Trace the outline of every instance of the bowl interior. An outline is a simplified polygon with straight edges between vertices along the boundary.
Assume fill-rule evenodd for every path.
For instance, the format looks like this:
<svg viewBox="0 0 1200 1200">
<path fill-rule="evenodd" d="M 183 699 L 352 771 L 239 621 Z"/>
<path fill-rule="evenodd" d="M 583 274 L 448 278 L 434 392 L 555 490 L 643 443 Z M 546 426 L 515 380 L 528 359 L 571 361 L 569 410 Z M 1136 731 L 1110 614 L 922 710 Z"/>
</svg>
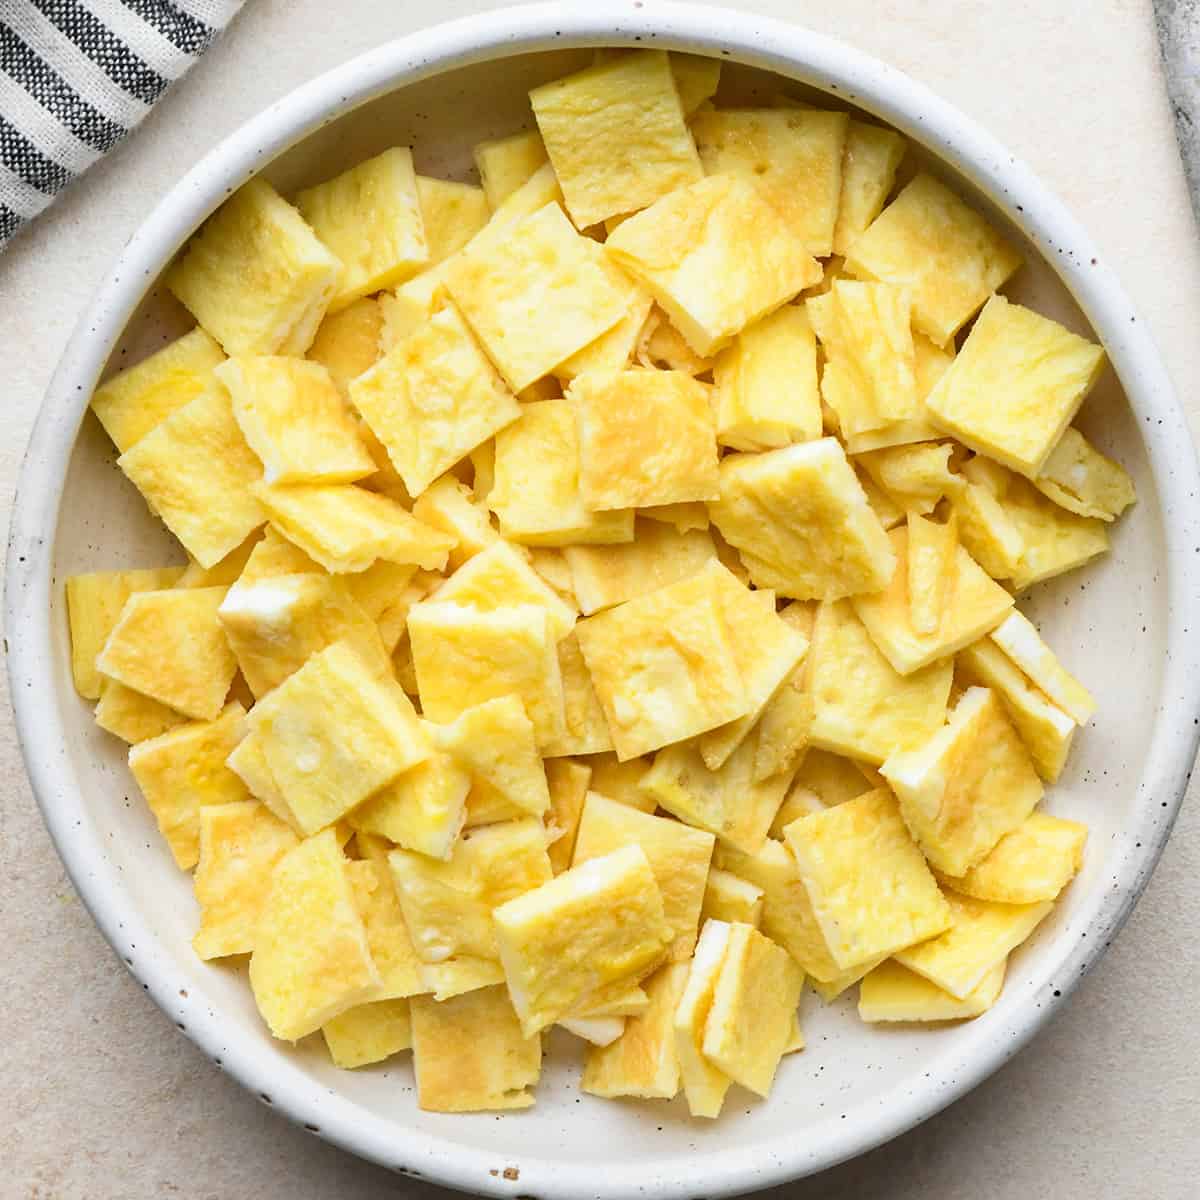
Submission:
<svg viewBox="0 0 1200 1200">
<path fill-rule="evenodd" d="M 281 1089 L 310 1091 L 315 1103 L 332 1094 L 355 1107 L 356 1119 L 379 1130 L 425 1134 L 487 1152 L 500 1168 L 534 1156 L 571 1173 L 611 1166 L 616 1145 L 623 1163 L 661 1179 L 685 1159 L 692 1174 L 708 1152 L 733 1148 L 770 1156 L 782 1142 L 818 1144 L 836 1122 L 878 1118 L 932 1071 L 949 1079 L 995 1038 L 1003 1016 L 1060 983 L 1052 976 L 1062 939 L 1076 938 L 1097 893 L 1109 886 L 1111 856 L 1132 816 L 1161 684 L 1166 622 L 1162 509 L 1135 418 L 1111 369 L 1086 404 L 1080 423 L 1090 438 L 1132 472 L 1141 499 L 1114 532 L 1112 553 L 1096 565 L 1040 587 L 1024 603 L 1052 646 L 1101 701 L 1098 717 L 1079 736 L 1065 777 L 1046 797 L 1048 810 L 1085 821 L 1092 829 L 1084 870 L 1036 936 L 1011 962 L 1007 987 L 996 1011 L 963 1026 L 872 1028 L 857 1021 L 852 994 L 826 1009 L 808 992 L 801 1013 L 809 1048 L 785 1060 L 770 1100 L 763 1104 L 736 1090 L 718 1123 L 690 1121 L 683 1103 L 611 1103 L 578 1091 L 580 1044 L 555 1034 L 535 1109 L 517 1115 L 460 1117 L 420 1112 L 416 1104 L 408 1056 L 356 1072 L 335 1071 L 312 1039 L 294 1048 L 272 1042 L 262 1027 L 240 968 L 201 964 L 189 948 L 197 917 L 189 880 L 174 867 L 126 768 L 124 747 L 94 726 L 89 708 L 72 691 L 61 581 L 74 572 L 177 561 L 181 555 L 115 466 L 113 449 L 92 417 L 86 418 L 70 462 L 54 553 L 58 693 L 69 758 L 90 826 L 80 832 L 118 871 L 132 905 L 140 910 L 178 977 L 180 1024 L 198 1007 L 220 1014 L 233 1039 L 257 1041 L 256 1054 L 278 1066 Z M 411 143 L 420 172 L 467 179 L 474 142 L 528 125 L 527 89 L 588 61 L 589 50 L 527 54 L 450 71 L 383 96 L 317 131 L 268 166 L 264 173 L 285 192 L 320 180 L 389 145 Z M 1025 246 L 1028 262 L 1009 294 L 1085 333 L 1088 326 L 1050 265 L 968 182 L 936 162 L 935 169 Z M 109 363 L 109 372 L 132 362 L 192 323 L 158 286 L 152 288 Z M 766 73 L 728 65 L 720 100 L 766 104 L 777 89 L 803 95 L 801 85 Z"/>
</svg>

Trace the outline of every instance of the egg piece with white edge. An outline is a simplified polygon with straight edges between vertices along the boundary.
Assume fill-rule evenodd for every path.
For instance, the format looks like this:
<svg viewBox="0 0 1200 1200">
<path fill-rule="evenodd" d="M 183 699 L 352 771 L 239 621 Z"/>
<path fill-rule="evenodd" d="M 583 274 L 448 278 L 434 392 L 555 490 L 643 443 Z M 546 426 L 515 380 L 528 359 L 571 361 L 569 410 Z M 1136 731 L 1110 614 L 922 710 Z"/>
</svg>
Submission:
<svg viewBox="0 0 1200 1200">
<path fill-rule="evenodd" d="M 703 1050 L 704 1032 L 732 928 L 729 922 L 710 918 L 703 926 L 690 964 L 686 983 L 674 1016 L 674 1032 L 682 1086 L 690 1114 L 694 1117 L 718 1117 L 732 1079 L 705 1056 Z"/>
<path fill-rule="evenodd" d="M 532 1035 L 569 1013 L 582 999 L 610 984 L 640 980 L 663 959 L 674 935 L 665 917 L 662 896 L 645 852 L 637 845 L 629 845 L 574 867 L 539 887 L 496 908 L 493 914 L 500 956 L 510 994 L 526 1035 Z"/>
<path fill-rule="evenodd" d="M 1001 838 L 1022 824 L 1040 801 L 1044 790 L 1030 757 L 994 691 L 974 686 L 966 691 L 949 716 L 949 722 L 923 744 L 891 755 L 880 770 L 897 795 L 904 820 L 931 864 L 950 875 L 960 875 L 983 860 Z"/>
<path fill-rule="evenodd" d="M 1049 699 L 1065 711 L 1080 725 L 1086 724 L 1094 714 L 1096 707 L 1095 701 L 1085 688 L 1065 669 L 1026 616 L 1014 610 L 991 633 L 991 638 Z"/>
<path fill-rule="evenodd" d="M 763 1098 L 770 1090 L 778 1065 L 795 1030 L 796 1015 L 805 974 L 787 952 L 752 927 L 736 923 L 731 925 L 705 1024 L 702 1053 L 733 1080 Z"/>
<path fill-rule="evenodd" d="M 650 863 L 662 896 L 665 917 L 674 934 L 669 953 L 670 961 L 686 961 L 694 947 L 707 877 L 715 841 L 711 833 L 692 828 L 680 822 L 642 812 L 593 792 L 588 792 L 577 832 L 573 860 L 575 866 L 627 845 L 640 845 Z"/>
<path fill-rule="evenodd" d="M 661 966 L 644 984 L 650 1003 L 643 1013 L 626 1019 L 621 1037 L 605 1047 L 594 1046 L 589 1049 L 581 1081 L 582 1091 L 609 1098 L 671 1099 L 679 1092 L 680 1072 L 673 1026 L 674 1013 L 687 976 L 688 966 L 684 961 Z"/>
</svg>

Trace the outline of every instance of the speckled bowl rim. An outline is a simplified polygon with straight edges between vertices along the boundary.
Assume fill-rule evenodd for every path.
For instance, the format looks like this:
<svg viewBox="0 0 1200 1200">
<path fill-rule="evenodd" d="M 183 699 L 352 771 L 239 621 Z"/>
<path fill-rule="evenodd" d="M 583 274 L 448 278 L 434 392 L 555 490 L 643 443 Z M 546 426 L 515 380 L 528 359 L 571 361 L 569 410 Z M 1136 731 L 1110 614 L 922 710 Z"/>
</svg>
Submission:
<svg viewBox="0 0 1200 1200">
<path fill-rule="evenodd" d="M 55 678 L 56 646 L 50 619 L 54 540 L 68 463 L 91 390 L 117 339 L 153 279 L 196 226 L 233 189 L 276 155 L 327 122 L 388 91 L 448 69 L 530 51 L 602 44 L 648 44 L 705 53 L 791 76 L 872 110 L 962 172 L 1010 216 L 1050 261 L 1104 343 L 1139 422 L 1162 503 L 1168 619 L 1163 685 L 1132 820 L 1109 849 L 1111 874 L 1074 924 L 1087 938 L 1061 936 L 1054 945 L 1053 984 L 1030 992 L 1009 1008 L 986 1052 L 934 1070 L 916 1085 L 898 1086 L 840 1119 L 829 1118 L 804 1137 L 627 1164 L 617 1154 L 601 1173 L 517 1151 L 519 1182 L 496 1171 L 496 1153 L 461 1142 L 401 1130 L 262 1053 L 261 1040 L 221 1021 L 220 1013 L 190 1009 L 186 1034 L 254 1094 L 271 1093 L 277 1108 L 334 1143 L 397 1170 L 483 1194 L 584 1198 L 716 1196 L 780 1184 L 837 1164 L 911 1128 L 978 1084 L 1016 1053 L 1062 1004 L 1128 916 L 1162 851 L 1185 790 L 1196 747 L 1200 692 L 1200 639 L 1184 636 L 1188 606 L 1200 592 L 1200 478 L 1186 422 L 1149 334 L 1082 229 L 1030 170 L 970 120 L 919 84 L 871 57 L 806 29 L 753 15 L 697 5 L 621 0 L 616 3 L 538 4 L 458 20 L 381 46 L 298 88 L 262 112 L 213 150 L 162 200 L 133 237 L 80 321 L 49 387 L 20 473 L 7 554 L 6 610 L 10 680 L 19 736 L 36 797 L 65 866 L 102 932 L 164 1011 L 174 1016 L 179 993 L 170 958 L 120 885 L 114 869 L 90 838 L 68 758 Z"/>
</svg>

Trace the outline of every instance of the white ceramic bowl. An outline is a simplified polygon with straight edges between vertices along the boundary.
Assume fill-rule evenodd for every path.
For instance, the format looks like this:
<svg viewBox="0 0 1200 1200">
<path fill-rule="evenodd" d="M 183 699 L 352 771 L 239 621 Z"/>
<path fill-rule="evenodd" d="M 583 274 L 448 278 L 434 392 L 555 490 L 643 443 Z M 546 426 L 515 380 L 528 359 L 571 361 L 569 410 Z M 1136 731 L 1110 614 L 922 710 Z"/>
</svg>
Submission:
<svg viewBox="0 0 1200 1200">
<path fill-rule="evenodd" d="M 1188 607 L 1200 590 L 1199 482 L 1189 436 L 1160 361 L 1122 291 L 1081 230 L 1027 169 L 963 116 L 899 73 L 857 52 L 797 27 L 710 7 L 621 1 L 517 8 L 443 26 L 368 53 L 280 100 L 210 154 L 149 215 L 80 322 L 46 397 L 20 478 L 8 557 L 7 628 L 12 690 L 26 761 L 44 816 L 73 880 L 116 952 L 180 1029 L 252 1091 L 319 1135 L 394 1169 L 476 1192 L 546 1197 L 711 1196 L 781 1183 L 855 1155 L 914 1125 L 975 1085 L 1024 1045 L 1095 962 L 1129 912 L 1166 840 L 1192 763 L 1200 701 L 1200 639 L 1189 633 Z M 601 44 L 657 45 L 720 56 L 746 101 L 791 80 L 887 119 L 925 149 L 939 170 L 1025 243 L 1030 261 L 1013 293 L 1103 340 L 1115 369 L 1087 403 L 1082 423 L 1135 476 L 1141 501 L 1116 529 L 1112 554 L 1098 565 L 1040 589 L 1031 604 L 1054 646 L 1101 699 L 1100 715 L 1078 739 L 1071 767 L 1047 800 L 1051 810 L 1086 820 L 1092 830 L 1085 869 L 1031 944 L 1014 957 L 1003 999 L 986 1017 L 957 1027 L 872 1029 L 857 1022 L 850 998 L 824 1011 L 808 996 L 803 1017 L 810 1048 L 785 1061 L 770 1101 L 759 1104 L 737 1094 L 717 1123 L 692 1122 L 681 1105 L 613 1104 L 578 1093 L 571 1049 L 554 1046 L 534 1110 L 500 1118 L 422 1113 L 416 1106 L 408 1062 L 348 1074 L 332 1070 L 318 1048 L 273 1043 L 258 1020 L 245 981 L 234 970 L 200 963 L 189 949 L 196 915 L 187 879 L 174 868 L 127 773 L 121 748 L 97 729 L 71 687 L 61 580 L 79 570 L 161 562 L 169 543 L 113 465 L 113 453 L 84 406 L 106 362 L 132 361 L 188 322 L 154 286 L 160 271 L 201 220 L 234 188 L 261 168 L 284 190 L 325 177 L 388 144 L 412 142 L 422 171 L 464 174 L 474 141 L 514 129 L 527 119 L 526 90 L 587 58 L 579 48 Z"/>
</svg>

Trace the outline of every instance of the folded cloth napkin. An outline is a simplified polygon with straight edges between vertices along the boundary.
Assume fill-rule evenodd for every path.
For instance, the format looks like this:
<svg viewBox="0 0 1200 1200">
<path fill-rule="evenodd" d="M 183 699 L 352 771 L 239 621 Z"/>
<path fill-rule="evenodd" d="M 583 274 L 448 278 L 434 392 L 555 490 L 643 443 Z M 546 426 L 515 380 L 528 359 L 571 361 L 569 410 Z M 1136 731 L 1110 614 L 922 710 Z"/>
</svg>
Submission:
<svg viewBox="0 0 1200 1200">
<path fill-rule="evenodd" d="M 128 134 L 174 81 L 185 74 L 242 5 L 242 0 L 0 0 L 0 251 L 23 223 L 40 213 L 63 188 Z"/>
</svg>

